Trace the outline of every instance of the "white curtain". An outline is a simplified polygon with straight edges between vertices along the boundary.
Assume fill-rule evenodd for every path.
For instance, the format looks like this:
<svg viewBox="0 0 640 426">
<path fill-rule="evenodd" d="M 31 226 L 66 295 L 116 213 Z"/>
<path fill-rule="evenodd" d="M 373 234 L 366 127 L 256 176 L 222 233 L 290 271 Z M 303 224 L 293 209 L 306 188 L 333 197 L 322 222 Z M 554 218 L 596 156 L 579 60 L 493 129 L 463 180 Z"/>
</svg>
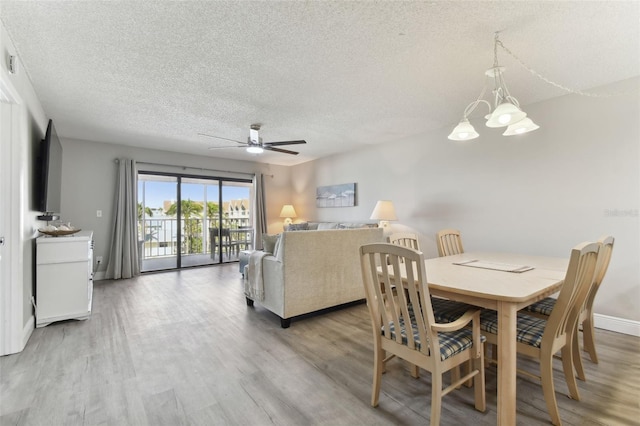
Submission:
<svg viewBox="0 0 640 426">
<path fill-rule="evenodd" d="M 135 161 L 131 159 L 120 159 L 116 185 L 115 208 L 115 216 L 107 269 L 106 278 L 113 279 L 129 278 L 140 274 L 138 259 L 137 205 L 137 170 Z"/>
<path fill-rule="evenodd" d="M 254 248 L 257 250 L 262 250 L 263 246 L 262 239 L 262 235 L 267 233 L 267 229 L 266 208 L 264 188 L 264 178 L 263 174 L 256 174 L 253 179 L 253 184 L 255 197 L 254 204 L 254 221 L 255 235 Z"/>
</svg>

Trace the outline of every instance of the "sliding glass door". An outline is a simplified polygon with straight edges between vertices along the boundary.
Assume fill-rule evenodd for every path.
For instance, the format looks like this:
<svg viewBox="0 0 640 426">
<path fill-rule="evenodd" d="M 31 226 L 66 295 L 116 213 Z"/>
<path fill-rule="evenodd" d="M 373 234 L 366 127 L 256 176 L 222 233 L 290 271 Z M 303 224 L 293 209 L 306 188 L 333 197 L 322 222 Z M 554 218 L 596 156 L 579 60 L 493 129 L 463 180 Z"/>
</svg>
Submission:
<svg viewBox="0 0 640 426">
<path fill-rule="evenodd" d="M 250 208 L 251 182 L 182 175 L 163 175 L 140 172 L 138 179 L 138 209 L 141 271 L 145 272 L 235 261 L 239 260 L 239 251 L 253 248 L 253 233 Z"/>
</svg>

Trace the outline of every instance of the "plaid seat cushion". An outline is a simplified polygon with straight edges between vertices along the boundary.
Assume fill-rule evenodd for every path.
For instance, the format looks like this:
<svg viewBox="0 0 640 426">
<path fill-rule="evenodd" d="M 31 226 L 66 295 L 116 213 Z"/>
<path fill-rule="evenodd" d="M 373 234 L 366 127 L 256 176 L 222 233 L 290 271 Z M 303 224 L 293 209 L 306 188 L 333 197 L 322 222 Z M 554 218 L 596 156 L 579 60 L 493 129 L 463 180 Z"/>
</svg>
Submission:
<svg viewBox="0 0 640 426">
<path fill-rule="evenodd" d="M 472 330 L 465 328 L 460 330 L 451 332 L 438 332 L 440 347 L 440 356 L 443 361 L 473 346 Z M 421 350 L 421 345 L 413 311 L 410 309 L 411 323 L 411 327 L 416 345 L 416 349 Z M 407 332 L 404 319 L 400 318 L 399 322 L 402 339 L 403 344 L 407 344 Z M 394 341 L 396 337 L 396 328 L 394 323 L 390 321 L 389 328 L 391 337 Z M 486 339 L 482 335 L 483 343 Z"/>
<path fill-rule="evenodd" d="M 432 303 L 434 318 L 437 323 L 447 323 L 452 322 L 458 319 L 466 312 L 471 309 L 474 309 L 474 306 L 463 303 L 441 298 L 432 297 L 431 301 Z"/>
<path fill-rule="evenodd" d="M 517 323 L 517 334 L 516 338 L 518 342 L 539 348 L 541 344 L 542 338 L 547 321 L 524 314 L 518 312 Z M 498 329 L 497 312 L 492 310 L 482 309 L 480 317 L 480 326 L 482 330 L 492 334 L 498 334 Z"/>
<path fill-rule="evenodd" d="M 536 313 L 548 316 L 550 316 L 553 309 L 556 303 L 556 299 L 547 297 L 531 305 L 530 305 L 523 309 L 523 311 L 527 311 Z"/>
</svg>

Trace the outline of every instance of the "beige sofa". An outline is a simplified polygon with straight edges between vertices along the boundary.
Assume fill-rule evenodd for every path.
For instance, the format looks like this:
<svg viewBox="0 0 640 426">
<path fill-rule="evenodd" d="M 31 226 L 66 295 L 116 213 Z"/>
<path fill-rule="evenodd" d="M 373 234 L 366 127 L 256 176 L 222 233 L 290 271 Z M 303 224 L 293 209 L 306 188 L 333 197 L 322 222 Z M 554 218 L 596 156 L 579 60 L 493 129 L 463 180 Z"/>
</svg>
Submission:
<svg viewBox="0 0 640 426">
<path fill-rule="evenodd" d="M 361 275 L 358 250 L 361 245 L 383 241 L 383 230 L 379 228 L 291 231 L 282 233 L 276 246 L 274 255 L 267 255 L 262 258 L 262 275 L 264 290 L 264 300 L 254 300 L 247 296 L 247 305 L 253 306 L 254 301 L 279 316 L 283 328 L 289 327 L 291 318 L 304 314 L 364 299 L 365 295 Z M 248 273 L 249 281 L 255 274 Z"/>
</svg>

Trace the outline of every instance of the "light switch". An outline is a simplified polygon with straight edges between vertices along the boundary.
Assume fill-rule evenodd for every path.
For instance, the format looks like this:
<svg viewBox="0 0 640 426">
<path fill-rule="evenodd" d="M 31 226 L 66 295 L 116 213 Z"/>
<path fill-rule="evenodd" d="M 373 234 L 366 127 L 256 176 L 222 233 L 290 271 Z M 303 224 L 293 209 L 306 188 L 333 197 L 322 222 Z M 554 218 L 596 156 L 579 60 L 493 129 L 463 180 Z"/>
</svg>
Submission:
<svg viewBox="0 0 640 426">
<path fill-rule="evenodd" d="M 102 216 L 102 210 L 97 210 L 96 215 L 99 218 L 103 217 Z"/>
</svg>

